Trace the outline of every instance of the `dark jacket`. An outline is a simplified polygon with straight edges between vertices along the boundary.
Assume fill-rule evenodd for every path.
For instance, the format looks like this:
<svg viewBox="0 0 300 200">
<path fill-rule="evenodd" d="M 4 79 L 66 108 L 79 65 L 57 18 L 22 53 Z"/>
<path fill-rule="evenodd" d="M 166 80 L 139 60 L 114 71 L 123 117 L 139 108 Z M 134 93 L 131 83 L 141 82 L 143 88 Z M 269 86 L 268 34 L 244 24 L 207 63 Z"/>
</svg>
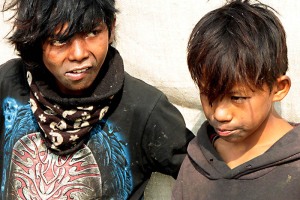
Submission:
<svg viewBox="0 0 300 200">
<path fill-rule="evenodd" d="M 176 177 L 180 166 L 185 155 L 187 143 L 193 138 L 193 134 L 187 130 L 182 116 L 176 108 L 169 102 L 164 94 L 155 88 L 125 73 L 125 76 L 122 89 L 117 93 L 106 117 L 97 124 L 92 130 L 89 137 L 81 149 L 67 156 L 59 156 L 53 153 L 43 145 L 42 133 L 32 113 L 29 103 L 29 89 L 26 79 L 26 72 L 24 63 L 19 59 L 12 59 L 0 67 L 0 167 L 1 199 L 61 199 L 66 196 L 74 195 L 82 199 L 137 199 L 141 197 L 145 186 L 152 172 L 156 171 Z"/>
<path fill-rule="evenodd" d="M 196 138 L 192 140 L 188 147 L 188 154 L 183 163 L 173 190 L 172 199 L 201 200 L 238 200 L 242 199 L 249 200 L 267 200 L 265 199 L 280 200 L 286 199 L 293 200 L 300 199 L 300 144 L 300 126 L 296 127 L 284 136 L 263 154 L 231 170 L 219 156 L 210 141 L 207 134 L 208 124 L 206 121 L 200 129 Z"/>
</svg>

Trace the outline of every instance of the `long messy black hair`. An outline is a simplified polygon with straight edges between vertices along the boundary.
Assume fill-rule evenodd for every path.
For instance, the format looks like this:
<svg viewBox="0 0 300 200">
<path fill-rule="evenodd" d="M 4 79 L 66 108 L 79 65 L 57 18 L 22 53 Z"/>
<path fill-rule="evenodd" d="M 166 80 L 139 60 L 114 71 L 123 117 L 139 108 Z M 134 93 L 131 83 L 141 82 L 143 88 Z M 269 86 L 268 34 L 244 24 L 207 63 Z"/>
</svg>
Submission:
<svg viewBox="0 0 300 200">
<path fill-rule="evenodd" d="M 52 35 L 57 27 L 67 23 L 67 28 L 60 37 L 70 37 L 76 33 L 83 32 L 90 32 L 98 25 L 100 21 L 106 24 L 110 34 L 111 32 L 117 10 L 115 7 L 115 0 L 13 0 L 12 2 L 4 2 L 3 11 L 11 10 L 15 12 L 11 20 L 13 20 L 13 28 L 11 34 L 8 39 L 14 45 L 20 56 L 26 63 L 33 66 L 41 64 L 42 60 L 42 44 L 48 37 Z"/>
</svg>

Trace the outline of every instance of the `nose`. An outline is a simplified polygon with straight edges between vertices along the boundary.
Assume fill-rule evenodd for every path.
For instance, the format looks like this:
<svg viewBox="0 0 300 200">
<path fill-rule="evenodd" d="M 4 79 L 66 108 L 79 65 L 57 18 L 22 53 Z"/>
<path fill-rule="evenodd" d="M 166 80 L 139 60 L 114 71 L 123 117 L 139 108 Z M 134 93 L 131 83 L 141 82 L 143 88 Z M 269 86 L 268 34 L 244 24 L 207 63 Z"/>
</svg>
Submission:
<svg viewBox="0 0 300 200">
<path fill-rule="evenodd" d="M 69 51 L 69 60 L 73 61 L 77 61 L 79 62 L 86 59 L 89 55 L 88 47 L 86 43 L 84 38 L 83 38 L 79 35 L 75 36 L 72 39 Z"/>
<path fill-rule="evenodd" d="M 218 121 L 219 122 L 228 122 L 232 120 L 232 112 L 230 103 L 225 100 L 221 100 L 217 102 L 216 101 L 213 105 L 214 113 L 214 119 Z"/>
</svg>

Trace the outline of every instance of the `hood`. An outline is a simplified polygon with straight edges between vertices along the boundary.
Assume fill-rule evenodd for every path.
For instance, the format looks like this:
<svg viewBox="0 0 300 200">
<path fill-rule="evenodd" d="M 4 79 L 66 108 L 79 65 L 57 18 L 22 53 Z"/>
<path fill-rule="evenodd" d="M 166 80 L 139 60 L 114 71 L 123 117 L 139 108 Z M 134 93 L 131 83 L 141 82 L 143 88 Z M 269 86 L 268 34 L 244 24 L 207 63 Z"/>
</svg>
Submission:
<svg viewBox="0 0 300 200">
<path fill-rule="evenodd" d="M 259 156 L 231 170 L 227 165 L 222 159 L 217 152 L 210 141 L 207 130 L 211 129 L 211 127 L 207 121 L 202 124 L 202 125 L 198 132 L 197 137 L 193 139 L 190 143 L 188 147 L 188 155 L 192 162 L 200 168 L 200 172 L 205 176 L 210 179 L 214 180 L 219 179 L 255 179 L 269 172 L 275 166 L 281 165 L 300 158 L 300 125 L 297 126 L 286 134 L 279 140 L 269 148 L 266 152 Z"/>
</svg>

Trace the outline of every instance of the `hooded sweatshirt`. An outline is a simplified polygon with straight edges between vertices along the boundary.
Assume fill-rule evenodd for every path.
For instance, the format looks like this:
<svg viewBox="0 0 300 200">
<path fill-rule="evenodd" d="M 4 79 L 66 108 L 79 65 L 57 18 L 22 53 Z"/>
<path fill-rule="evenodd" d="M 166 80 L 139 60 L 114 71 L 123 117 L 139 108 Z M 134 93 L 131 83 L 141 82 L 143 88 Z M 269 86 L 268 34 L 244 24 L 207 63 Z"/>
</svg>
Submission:
<svg viewBox="0 0 300 200">
<path fill-rule="evenodd" d="M 224 161 L 220 157 L 214 147 L 209 138 L 208 130 L 212 127 L 205 121 L 198 132 L 197 137 L 192 140 L 188 147 L 188 155 L 185 159 L 182 165 L 172 193 L 172 199 L 201 200 L 238 200 L 243 199 L 252 200 L 263 200 L 270 199 L 274 200 L 293 199 L 300 199 L 300 126 L 296 127 L 287 133 L 263 154 L 237 167 L 230 169 Z"/>
<path fill-rule="evenodd" d="M 146 183 L 152 172 L 156 171 L 176 177 L 182 162 L 186 153 L 187 143 L 193 138 L 193 134 L 186 127 L 182 116 L 178 110 L 170 103 L 162 92 L 140 80 L 131 76 L 124 71 L 122 58 L 116 49 L 111 46 L 104 64 L 96 81 L 95 89 L 91 95 L 79 98 L 70 98 L 62 96 L 52 87 L 54 80 L 50 73 L 36 73 L 38 81 L 39 90 L 47 100 L 71 109 L 75 106 L 84 106 L 96 101 L 100 104 L 102 99 L 106 99 L 113 96 L 112 101 L 107 112 L 102 119 L 95 123 L 89 133 L 81 139 L 83 144 L 74 149 L 68 149 L 62 154 L 58 154 L 46 145 L 45 141 L 47 136 L 38 124 L 34 109 L 30 100 L 27 67 L 21 59 L 13 59 L 0 66 L 0 194 L 0 200 L 25 199 L 47 199 L 51 200 L 68 199 L 137 199 L 142 198 Z M 48 111 L 40 115 L 42 120 L 46 122 L 48 116 L 54 115 L 58 113 Z M 43 65 L 36 69 L 43 69 Z"/>
</svg>

